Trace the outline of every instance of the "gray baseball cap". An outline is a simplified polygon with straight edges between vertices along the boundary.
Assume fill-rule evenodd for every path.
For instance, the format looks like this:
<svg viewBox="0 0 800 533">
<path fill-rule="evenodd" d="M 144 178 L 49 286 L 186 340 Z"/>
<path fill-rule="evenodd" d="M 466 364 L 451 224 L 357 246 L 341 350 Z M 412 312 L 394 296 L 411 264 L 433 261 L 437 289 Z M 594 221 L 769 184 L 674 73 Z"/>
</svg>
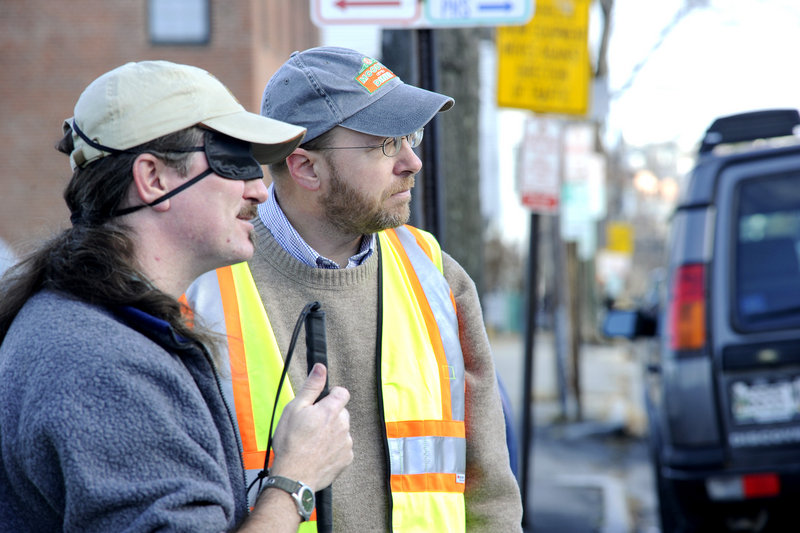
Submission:
<svg viewBox="0 0 800 533">
<path fill-rule="evenodd" d="M 449 110 L 454 104 L 454 100 L 448 96 L 406 84 L 390 70 L 379 62 L 355 50 L 338 47 L 318 47 L 299 52 L 293 52 L 289 58 L 268 81 L 262 97 L 261 114 L 266 117 L 298 125 L 307 129 L 304 142 L 310 141 L 338 125 L 366 134 L 391 137 L 408 135 L 423 127 L 439 112 Z"/>
</svg>

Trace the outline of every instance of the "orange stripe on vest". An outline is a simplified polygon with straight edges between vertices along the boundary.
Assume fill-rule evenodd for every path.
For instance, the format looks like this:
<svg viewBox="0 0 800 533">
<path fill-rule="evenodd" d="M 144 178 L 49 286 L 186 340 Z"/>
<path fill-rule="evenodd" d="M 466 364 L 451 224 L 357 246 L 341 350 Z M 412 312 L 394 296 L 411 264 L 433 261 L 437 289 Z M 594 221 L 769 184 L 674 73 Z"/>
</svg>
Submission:
<svg viewBox="0 0 800 533">
<path fill-rule="evenodd" d="M 230 364 L 236 416 L 244 450 L 257 450 L 254 421 L 247 368 L 238 303 L 232 272 L 230 268 L 217 269 L 217 275 L 221 293 L 226 326 Z M 245 464 L 245 468 L 263 468 L 263 452 L 260 466 L 250 467 Z M 248 458 L 244 457 L 247 464 Z"/>
<path fill-rule="evenodd" d="M 465 483 L 458 483 L 456 480 L 456 474 L 432 473 L 425 474 L 391 475 L 391 490 L 394 492 L 441 492 L 464 493 L 465 489 Z"/>
<path fill-rule="evenodd" d="M 431 436 L 452 437 L 465 438 L 465 427 L 463 421 L 443 420 L 423 420 L 419 421 L 386 422 L 386 426 L 387 438 L 401 438 Z"/>
</svg>

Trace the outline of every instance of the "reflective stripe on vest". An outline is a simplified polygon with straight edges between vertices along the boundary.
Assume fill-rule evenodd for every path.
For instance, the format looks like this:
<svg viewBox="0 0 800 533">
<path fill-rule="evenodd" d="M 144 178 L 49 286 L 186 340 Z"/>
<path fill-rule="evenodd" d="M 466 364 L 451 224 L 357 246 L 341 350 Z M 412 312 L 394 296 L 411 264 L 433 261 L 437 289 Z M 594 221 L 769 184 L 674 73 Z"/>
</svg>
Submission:
<svg viewBox="0 0 800 533">
<path fill-rule="evenodd" d="M 441 250 L 432 235 L 407 226 L 379 233 L 383 276 L 383 330 L 381 367 L 382 389 L 389 454 L 393 512 L 392 528 L 401 531 L 464 531 L 465 516 L 464 499 L 466 456 L 464 421 L 464 372 L 454 299 L 442 273 Z M 186 293 L 189 305 L 210 329 L 227 334 L 231 364 L 232 386 L 224 387 L 225 395 L 231 394 L 244 450 L 243 455 L 249 483 L 262 468 L 271 408 L 283 364 L 269 321 L 247 264 L 241 263 L 201 276 Z M 293 395 L 285 382 L 281 393 L 280 411 Z M 304 523 L 299 531 L 315 531 L 315 523 Z M 414 364 L 409 364 L 409 355 L 414 355 Z"/>
<path fill-rule="evenodd" d="M 392 524 L 396 531 L 465 531 L 464 491 L 465 487 L 466 449 L 464 420 L 465 378 L 455 304 L 450 288 L 442 274 L 441 250 L 432 235 L 409 226 L 380 232 L 383 276 L 383 325 L 381 371 L 383 401 L 389 452 L 393 511 Z M 413 354 L 415 364 L 410 364 L 406 354 Z M 398 331 L 401 324 L 407 331 Z"/>
</svg>

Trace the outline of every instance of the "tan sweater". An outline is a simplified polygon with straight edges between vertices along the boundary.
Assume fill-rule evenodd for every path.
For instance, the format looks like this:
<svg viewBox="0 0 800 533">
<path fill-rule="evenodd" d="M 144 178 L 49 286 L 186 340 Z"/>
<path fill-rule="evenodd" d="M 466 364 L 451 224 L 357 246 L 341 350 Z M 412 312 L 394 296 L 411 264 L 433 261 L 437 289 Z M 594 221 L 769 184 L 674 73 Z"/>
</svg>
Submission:
<svg viewBox="0 0 800 533">
<path fill-rule="evenodd" d="M 332 485 L 334 530 L 345 532 L 389 531 L 387 469 L 378 403 L 378 388 L 376 366 L 377 291 L 377 253 L 356 268 L 332 270 L 309 267 L 291 257 L 258 220 L 256 227 L 256 252 L 250 263 L 251 270 L 271 323 L 281 352 L 286 353 L 297 317 L 307 303 L 319 300 L 326 315 L 330 384 L 346 387 L 350 393 L 351 432 L 354 444 L 354 461 Z M 505 427 L 490 348 L 483 323 L 480 305 L 474 284 L 460 265 L 444 253 L 444 273 L 456 299 L 466 375 L 466 419 L 467 459 L 465 500 L 467 529 L 471 531 L 504 532 L 521 531 L 522 508 L 519 490 L 510 468 L 505 438 Z M 294 391 L 307 374 L 304 336 L 300 333 L 288 374 Z"/>
</svg>

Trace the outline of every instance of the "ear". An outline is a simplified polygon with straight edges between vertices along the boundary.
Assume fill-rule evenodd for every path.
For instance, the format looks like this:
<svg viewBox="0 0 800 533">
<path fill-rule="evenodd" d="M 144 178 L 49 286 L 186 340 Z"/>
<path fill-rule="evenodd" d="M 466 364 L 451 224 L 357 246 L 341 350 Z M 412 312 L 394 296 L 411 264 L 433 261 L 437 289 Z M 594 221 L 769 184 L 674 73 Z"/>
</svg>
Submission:
<svg viewBox="0 0 800 533">
<path fill-rule="evenodd" d="M 302 188 L 312 191 L 320 190 L 320 180 L 317 174 L 316 166 L 321 160 L 318 155 L 301 148 L 298 148 L 287 157 L 286 162 L 289 173 L 295 183 Z"/>
<path fill-rule="evenodd" d="M 133 181 L 136 193 L 134 196 L 139 198 L 135 201 L 148 204 L 156 200 L 165 194 L 170 190 L 169 184 L 165 177 L 164 172 L 166 165 L 159 159 L 153 155 L 148 153 L 142 153 L 135 160 L 132 167 Z M 169 204 L 170 200 L 166 200 L 152 207 L 152 208 L 158 211 L 165 211 L 169 209 Z"/>
</svg>

